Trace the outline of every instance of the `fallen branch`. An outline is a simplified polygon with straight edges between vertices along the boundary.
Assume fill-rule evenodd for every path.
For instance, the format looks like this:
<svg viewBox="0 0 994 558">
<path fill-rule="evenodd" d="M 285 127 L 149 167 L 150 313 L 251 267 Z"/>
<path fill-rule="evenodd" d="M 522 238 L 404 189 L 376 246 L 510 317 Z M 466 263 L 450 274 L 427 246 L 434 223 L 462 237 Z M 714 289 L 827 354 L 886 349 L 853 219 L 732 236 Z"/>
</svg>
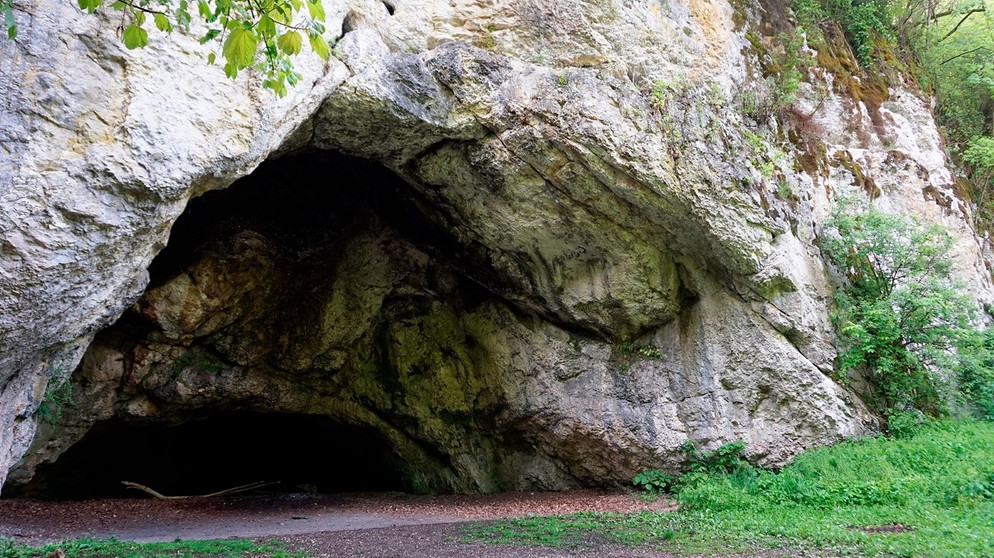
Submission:
<svg viewBox="0 0 994 558">
<path fill-rule="evenodd" d="M 177 499 L 200 498 L 206 498 L 233 494 L 248 491 L 267 486 L 278 484 L 278 482 L 270 482 L 258 481 L 254 483 L 227 489 L 209 494 L 199 495 L 177 496 L 167 496 L 160 493 L 147 486 L 128 481 L 120 481 L 127 487 L 143 491 L 159 499 Z"/>
</svg>

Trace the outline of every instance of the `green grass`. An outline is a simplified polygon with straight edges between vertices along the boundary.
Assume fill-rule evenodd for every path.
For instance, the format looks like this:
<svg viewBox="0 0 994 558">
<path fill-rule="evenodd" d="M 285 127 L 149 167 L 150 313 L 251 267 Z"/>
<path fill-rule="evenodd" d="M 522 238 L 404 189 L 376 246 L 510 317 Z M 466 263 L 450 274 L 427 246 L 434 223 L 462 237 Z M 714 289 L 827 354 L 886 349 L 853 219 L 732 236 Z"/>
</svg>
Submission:
<svg viewBox="0 0 994 558">
<path fill-rule="evenodd" d="M 467 539 L 501 543 L 576 547 L 598 539 L 632 545 L 648 544 L 679 552 L 736 552 L 765 548 L 823 551 L 851 555 L 954 557 L 989 557 L 994 555 L 994 424 L 988 422 L 950 421 L 921 428 L 909 437 L 868 439 L 842 443 L 832 447 L 806 452 L 779 473 L 756 469 L 743 469 L 731 474 L 694 473 L 681 478 L 677 494 L 682 510 L 676 513 L 605 514 L 584 513 L 561 517 L 533 517 L 467 527 Z M 866 532 L 872 527 L 903 525 L 905 532 Z"/>
<path fill-rule="evenodd" d="M 115 539 L 99 540 L 84 538 L 55 543 L 40 547 L 34 547 L 18 544 L 8 538 L 0 537 L 0 558 L 47 558 L 57 549 L 62 549 L 67 558 L 253 558 L 306 558 L 308 554 L 287 551 L 277 542 L 258 543 L 248 540 L 182 541 L 159 543 L 139 543 L 120 541 Z"/>
</svg>

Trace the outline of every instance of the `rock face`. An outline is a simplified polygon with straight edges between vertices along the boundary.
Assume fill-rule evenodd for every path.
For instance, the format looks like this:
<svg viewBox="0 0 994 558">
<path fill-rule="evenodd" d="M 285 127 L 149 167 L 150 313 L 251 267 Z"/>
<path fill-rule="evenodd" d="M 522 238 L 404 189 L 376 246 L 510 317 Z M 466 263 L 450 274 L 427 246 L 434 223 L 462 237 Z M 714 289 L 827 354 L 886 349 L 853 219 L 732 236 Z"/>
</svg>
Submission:
<svg viewBox="0 0 994 558">
<path fill-rule="evenodd" d="M 857 397 L 832 380 L 831 285 L 816 245 L 820 224 L 840 190 L 862 187 L 883 206 L 946 224 L 957 237 L 957 264 L 979 304 L 994 302 L 994 290 L 964 203 L 957 198 L 927 104 L 913 92 L 893 85 L 882 99 L 858 101 L 837 73 L 813 68 L 792 105 L 779 106 L 775 83 L 761 76 L 772 29 L 756 23 L 752 43 L 740 21 L 764 21 L 762 5 L 737 13 L 724 2 L 417 2 L 327 2 L 329 19 L 343 25 L 335 56 L 326 66 L 304 61 L 305 80 L 279 101 L 245 78 L 230 83 L 203 62 L 196 42 L 180 37 L 152 41 L 155 51 L 123 52 L 112 38 L 113 26 L 48 1 L 35 7 L 23 40 L 0 44 L 0 85 L 7 107 L 0 115 L 0 199 L 0 484 L 24 485 L 96 426 L 178 424 L 229 411 L 320 417 L 381 440 L 378 451 L 406 490 L 491 491 L 621 483 L 643 468 L 678 468 L 686 439 L 710 448 L 739 439 L 759 464 L 780 465 L 802 449 L 871 431 L 876 423 Z M 71 374 L 73 402 L 58 406 L 61 383 Z"/>
</svg>

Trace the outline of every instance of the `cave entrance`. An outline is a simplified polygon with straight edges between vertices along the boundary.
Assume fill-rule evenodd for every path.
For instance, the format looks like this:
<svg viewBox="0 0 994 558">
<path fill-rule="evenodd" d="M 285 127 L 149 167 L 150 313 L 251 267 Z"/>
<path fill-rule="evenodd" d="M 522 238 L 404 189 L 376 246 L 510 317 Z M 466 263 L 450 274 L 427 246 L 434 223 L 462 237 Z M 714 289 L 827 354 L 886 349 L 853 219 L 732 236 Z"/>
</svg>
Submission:
<svg viewBox="0 0 994 558">
<path fill-rule="evenodd" d="M 112 420 L 99 423 L 52 464 L 40 467 L 35 478 L 17 495 L 64 499 L 147 496 L 141 492 L 122 486 L 121 481 L 137 482 L 167 495 L 191 495 L 204 494 L 259 481 L 279 483 L 263 488 L 268 491 L 294 492 L 390 491 L 403 489 L 400 473 L 387 441 L 371 430 L 343 424 L 324 416 L 247 412 L 222 412 L 176 425 L 135 423 Z"/>
<path fill-rule="evenodd" d="M 149 266 L 150 285 L 142 299 L 96 339 L 73 378 L 75 404 L 119 417 L 90 425 L 67 416 L 47 434 L 73 444 L 52 463 L 40 465 L 24 487 L 10 486 L 5 495 L 67 499 L 148 496 L 122 486 L 121 481 L 140 483 L 166 495 L 200 495 L 259 481 L 280 482 L 266 490 L 317 492 L 423 490 L 411 484 L 411 465 L 382 434 L 355 417 L 312 415 L 307 403 L 318 392 L 336 397 L 352 383 L 322 384 L 356 372 L 353 358 L 322 365 L 312 354 L 305 365 L 294 348 L 321 334 L 322 308 L 332 299 L 339 261 L 356 250 L 349 242 L 358 237 L 380 234 L 406 243 L 399 250 L 452 254 L 458 245 L 425 215 L 422 202 L 400 176 L 375 163 L 326 151 L 310 151 L 270 160 L 226 189 L 208 192 L 192 201 L 173 226 L 168 244 Z M 177 304 L 168 309 L 179 332 L 165 330 L 165 320 L 144 312 L 142 305 L 152 290 L 187 277 L 199 290 L 169 291 Z M 438 290 L 432 274 L 424 284 L 402 285 L 397 289 L 398 304 L 425 300 Z M 120 385 L 100 386 L 107 376 L 97 370 L 108 354 L 121 363 Z M 272 388 L 246 397 L 233 378 L 249 377 Z M 348 338 L 348 343 L 376 343 L 380 317 L 367 317 L 368 338 Z M 346 296 L 341 322 L 348 323 L 359 294 Z M 427 445 L 424 468 L 447 466 Z M 329 351 L 362 353 L 363 348 L 331 344 Z M 133 415 L 127 406 L 135 400 L 148 414 Z M 358 396 L 343 407 L 368 404 Z M 246 260 L 244 254 L 263 253 L 265 257 Z M 392 304 L 393 292 L 386 294 L 383 305 Z M 400 416 L 398 429 L 412 422 Z M 76 442 L 74 432 L 88 432 Z M 190 307 L 202 314 L 191 317 Z"/>
</svg>

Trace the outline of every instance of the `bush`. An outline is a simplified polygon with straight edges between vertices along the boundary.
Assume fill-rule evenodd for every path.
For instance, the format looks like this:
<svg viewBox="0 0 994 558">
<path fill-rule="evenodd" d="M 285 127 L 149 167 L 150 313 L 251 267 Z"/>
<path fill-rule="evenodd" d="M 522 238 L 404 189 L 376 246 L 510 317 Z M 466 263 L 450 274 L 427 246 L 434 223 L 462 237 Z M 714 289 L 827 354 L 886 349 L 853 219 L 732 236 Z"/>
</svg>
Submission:
<svg viewBox="0 0 994 558">
<path fill-rule="evenodd" d="M 745 442 L 738 441 L 723 445 L 711 452 L 700 451 L 692 441 L 688 440 L 680 448 L 688 460 L 690 473 L 720 474 L 732 474 L 744 469 L 748 469 L 752 467 L 744 458 Z"/>
<path fill-rule="evenodd" d="M 657 469 L 652 469 L 641 472 L 633 478 L 633 485 L 647 492 L 667 491 L 671 488 L 675 479 L 673 476 Z"/>
<path fill-rule="evenodd" d="M 75 403 L 73 395 L 73 385 L 71 379 L 63 377 L 60 370 L 53 373 L 53 375 L 49 380 L 43 399 L 37 410 L 37 414 L 39 419 L 51 422 L 61 418 L 63 414 L 68 407 L 75 407 Z"/>
<path fill-rule="evenodd" d="M 958 350 L 959 362 L 956 371 L 960 399 L 974 414 L 987 420 L 994 420 L 994 331 L 989 329 L 981 332 L 972 332 L 962 337 Z"/>
<path fill-rule="evenodd" d="M 958 368 L 957 348 L 970 333 L 971 303 L 951 275 L 950 251 L 952 240 L 948 232 L 936 225 L 928 226 L 908 217 L 883 213 L 873 208 L 864 200 L 847 199 L 840 202 L 826 226 L 821 241 L 822 251 L 846 279 L 837 294 L 837 304 L 832 316 L 838 336 L 840 368 L 844 379 L 850 375 L 861 376 L 869 384 L 868 401 L 880 414 L 916 410 L 935 416 L 946 414 L 955 382 L 953 371 Z"/>
<path fill-rule="evenodd" d="M 820 35 L 820 25 L 826 21 L 835 21 L 844 31 L 847 39 L 860 63 L 867 67 L 873 67 L 874 38 L 878 36 L 890 39 L 892 35 L 890 26 L 891 16 L 887 0 L 791 0 L 792 9 L 803 27 L 811 34 Z"/>
</svg>

